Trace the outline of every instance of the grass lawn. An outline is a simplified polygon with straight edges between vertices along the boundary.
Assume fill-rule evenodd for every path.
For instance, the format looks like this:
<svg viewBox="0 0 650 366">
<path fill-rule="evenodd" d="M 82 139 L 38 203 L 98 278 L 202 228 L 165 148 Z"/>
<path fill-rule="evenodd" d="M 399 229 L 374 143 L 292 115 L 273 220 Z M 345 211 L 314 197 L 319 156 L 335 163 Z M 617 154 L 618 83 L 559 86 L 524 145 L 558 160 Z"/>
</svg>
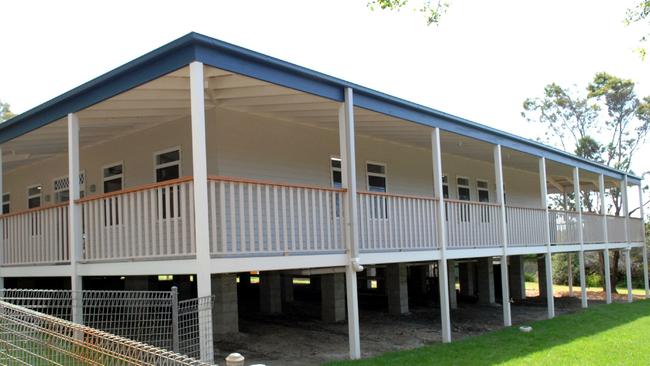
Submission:
<svg viewBox="0 0 650 366">
<path fill-rule="evenodd" d="M 553 284 L 554 292 L 561 292 L 565 293 L 569 291 L 569 287 L 566 285 L 561 285 Z M 526 282 L 525 284 L 526 290 L 537 290 L 538 286 L 537 282 Z M 645 296 L 645 289 L 635 289 L 633 288 L 632 292 L 634 296 Z M 587 287 L 587 292 L 601 292 L 603 291 L 602 287 Z M 573 285 L 573 290 L 577 297 L 580 293 L 580 284 L 578 283 Z M 623 287 L 617 287 L 617 292 L 622 295 L 627 295 L 627 288 Z"/>
<path fill-rule="evenodd" d="M 373 358 L 356 361 L 329 362 L 329 366 L 421 365 L 609 365 L 650 365 L 650 300 L 642 300 L 630 304 L 622 303 L 594 306 L 587 310 L 532 323 L 533 331 L 529 333 L 522 333 L 516 326 L 446 344 L 437 343 L 412 350 L 389 353 Z"/>
</svg>

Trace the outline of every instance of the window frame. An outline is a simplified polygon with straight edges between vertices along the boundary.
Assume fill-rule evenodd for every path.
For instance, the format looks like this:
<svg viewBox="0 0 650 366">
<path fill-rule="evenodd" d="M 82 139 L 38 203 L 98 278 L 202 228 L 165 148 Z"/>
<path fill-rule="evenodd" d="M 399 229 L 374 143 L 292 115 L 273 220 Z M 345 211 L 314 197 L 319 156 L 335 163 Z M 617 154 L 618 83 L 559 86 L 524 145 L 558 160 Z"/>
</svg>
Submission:
<svg viewBox="0 0 650 366">
<path fill-rule="evenodd" d="M 330 181 L 330 186 L 333 188 L 341 188 L 343 187 L 342 166 L 342 159 L 338 156 L 334 155 L 330 155 L 328 162 L 329 163 Z M 334 172 L 337 171 L 342 174 L 341 175 L 341 187 L 336 187 L 334 184 Z M 333 160 L 337 160 L 341 162 L 341 167 L 339 168 L 332 166 L 332 162 Z"/>
<path fill-rule="evenodd" d="M 106 195 L 105 188 L 105 182 L 108 180 L 113 180 L 119 178 L 121 179 L 121 189 L 118 191 L 124 190 L 125 182 L 125 171 L 124 160 L 119 161 L 105 165 L 100 168 L 100 175 L 102 178 L 102 193 Z M 121 164 L 122 170 L 121 174 L 117 175 L 113 175 L 108 177 L 104 176 L 105 169 L 113 167 Z M 154 174 L 155 176 L 155 171 Z"/>
<path fill-rule="evenodd" d="M 65 203 L 70 201 L 65 201 L 57 202 L 57 193 L 65 191 L 70 191 L 70 181 L 68 175 L 64 175 L 56 177 L 52 180 L 52 187 L 53 199 L 55 204 L 60 204 Z M 86 192 L 86 181 L 87 179 L 85 169 L 81 169 L 79 173 L 79 183 L 80 197 L 83 198 Z M 68 179 L 68 187 L 64 190 L 59 189 L 58 191 L 56 188 L 56 182 L 64 179 Z"/>
<path fill-rule="evenodd" d="M 472 201 L 471 188 L 471 181 L 469 177 L 465 176 L 457 175 L 455 180 L 456 186 L 457 200 L 462 201 Z M 461 188 L 467 188 L 468 190 L 469 198 L 470 199 L 466 200 L 461 199 L 460 193 L 459 190 Z M 468 183 L 467 185 L 463 185 L 458 182 L 459 179 L 466 179 Z"/>
<path fill-rule="evenodd" d="M 441 177 L 442 184 L 443 190 L 443 197 L 440 198 L 443 199 L 452 199 L 451 193 L 449 189 L 450 186 L 449 181 L 449 176 L 445 173 L 443 173 Z M 444 197 L 444 187 L 447 187 L 447 198 Z M 446 183 L 445 181 L 446 179 Z"/>
<path fill-rule="evenodd" d="M 384 178 L 385 185 L 383 193 L 388 193 L 388 173 L 387 164 L 382 162 L 372 161 L 367 160 L 365 163 L 366 189 L 369 193 L 370 192 L 378 193 L 370 190 L 370 186 L 369 177 L 371 176 Z M 368 164 L 383 166 L 384 174 L 378 173 L 372 173 L 368 171 Z"/>
<path fill-rule="evenodd" d="M 11 192 L 6 192 L 2 193 L 2 208 L 0 211 L 0 215 L 8 214 L 11 213 Z M 9 207 L 7 213 L 4 213 L 4 206 L 5 204 L 9 205 Z M 5 196 L 8 196 L 8 201 L 6 201 L 4 200 Z"/>
<path fill-rule="evenodd" d="M 176 165 L 178 165 L 179 177 L 180 178 L 183 176 L 182 171 L 182 159 L 183 155 L 181 145 L 169 148 L 153 152 L 153 183 L 162 183 L 157 180 L 157 169 L 164 168 Z M 165 153 L 176 151 L 180 152 L 179 153 L 179 158 L 177 161 L 163 164 L 158 164 L 157 160 L 157 156 Z"/>
<path fill-rule="evenodd" d="M 26 187 L 26 191 L 27 201 L 26 200 L 27 205 L 27 209 L 31 209 L 43 207 L 43 191 L 44 189 L 42 184 L 38 183 L 39 184 L 33 184 Z M 36 207 L 31 208 L 29 207 L 29 203 L 32 198 L 36 198 L 37 196 L 39 199 L 39 205 Z M 29 191 L 33 188 L 37 188 L 37 186 L 41 188 L 38 195 L 30 195 Z"/>
<path fill-rule="evenodd" d="M 491 201 L 491 197 L 490 190 L 489 188 L 490 184 L 488 179 L 476 178 L 475 181 L 476 185 L 476 189 L 477 199 L 480 203 L 480 191 L 484 191 L 487 192 L 488 196 L 488 201 L 484 202 L 485 203 L 490 203 Z M 479 182 L 482 182 L 486 184 L 486 188 L 479 187 Z"/>
</svg>

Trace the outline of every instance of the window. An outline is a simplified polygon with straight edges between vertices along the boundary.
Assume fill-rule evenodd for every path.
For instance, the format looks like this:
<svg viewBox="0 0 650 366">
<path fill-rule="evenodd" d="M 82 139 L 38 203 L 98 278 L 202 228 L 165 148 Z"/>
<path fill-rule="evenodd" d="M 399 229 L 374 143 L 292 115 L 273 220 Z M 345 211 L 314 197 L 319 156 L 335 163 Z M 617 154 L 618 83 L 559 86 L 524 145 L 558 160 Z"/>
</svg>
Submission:
<svg viewBox="0 0 650 366">
<path fill-rule="evenodd" d="M 485 180 L 477 180 L 477 188 L 478 198 L 479 202 L 489 202 L 489 183 Z"/>
<path fill-rule="evenodd" d="M 342 173 L 341 158 L 331 157 L 330 159 L 331 181 L 331 186 L 335 188 L 342 188 Z"/>
<path fill-rule="evenodd" d="M 155 177 L 157 183 L 180 178 L 181 172 L 181 153 L 179 148 L 171 149 L 154 154 L 155 172 Z M 159 211 L 162 215 L 161 219 L 180 217 L 179 206 L 180 208 L 180 195 L 175 193 L 175 189 L 173 186 L 169 188 L 169 196 L 167 193 L 167 189 L 163 189 L 158 203 L 161 207 Z M 167 212 L 167 201 L 169 201 L 169 209 L 170 213 Z M 173 199 L 175 195 L 177 199 Z"/>
<path fill-rule="evenodd" d="M 104 193 L 109 193 L 122 190 L 123 186 L 123 167 L 122 163 L 116 163 L 102 168 L 103 188 Z M 105 226 L 110 226 L 119 225 L 120 219 L 119 200 L 115 197 L 109 197 L 103 200 L 104 208 L 104 222 Z"/>
<path fill-rule="evenodd" d="M 39 184 L 40 185 L 35 185 L 28 187 L 27 191 L 28 205 L 27 205 L 29 209 L 40 207 L 41 205 L 42 186 Z"/>
<path fill-rule="evenodd" d="M 55 203 L 61 203 L 68 202 L 70 197 L 69 190 L 69 180 L 67 176 L 63 176 L 55 179 L 53 183 L 54 193 L 54 199 Z M 80 197 L 84 197 L 85 193 L 85 172 L 81 171 L 79 176 L 80 192 Z"/>
<path fill-rule="evenodd" d="M 470 189 L 469 178 L 465 177 L 457 177 L 458 198 L 459 200 L 468 201 L 470 200 Z"/>
<path fill-rule="evenodd" d="M 458 200 L 463 201 L 470 201 L 471 197 L 470 196 L 469 178 L 465 177 L 457 177 L 457 184 Z M 462 204 L 459 208 L 460 222 L 466 222 L 470 221 L 470 207 L 466 204 Z"/>
<path fill-rule="evenodd" d="M 181 172 L 181 154 L 180 149 L 176 148 L 173 149 L 157 153 L 154 158 L 155 162 L 155 174 L 156 182 L 160 182 L 180 178 Z"/>
<path fill-rule="evenodd" d="M 367 163 L 367 181 L 368 191 L 373 192 L 386 192 L 386 167 L 384 164 L 374 163 Z"/>
<path fill-rule="evenodd" d="M 367 163 L 367 183 L 368 191 L 384 193 L 387 191 L 386 186 L 386 167 L 384 164 L 376 163 Z M 388 210 L 386 197 L 377 195 L 378 196 L 371 196 L 371 206 L 372 208 L 370 214 L 371 218 L 376 219 L 387 219 L 388 214 Z"/>
<path fill-rule="evenodd" d="M 489 202 L 489 185 L 488 181 L 484 180 L 476 180 L 477 187 L 477 191 L 479 202 Z M 481 222 L 485 223 L 490 222 L 490 212 L 488 207 L 484 206 L 483 207 L 479 207 L 480 215 Z"/>
<path fill-rule="evenodd" d="M 6 214 L 10 213 L 10 193 L 4 193 L 2 197 L 2 214 Z"/>
<path fill-rule="evenodd" d="M 105 167 L 102 169 L 103 183 L 103 192 L 108 193 L 123 190 L 123 163 L 117 163 Z"/>
<path fill-rule="evenodd" d="M 448 199 L 449 197 L 449 193 L 448 180 L 447 175 L 443 175 L 442 179 L 443 185 L 443 197 L 444 199 Z"/>
</svg>

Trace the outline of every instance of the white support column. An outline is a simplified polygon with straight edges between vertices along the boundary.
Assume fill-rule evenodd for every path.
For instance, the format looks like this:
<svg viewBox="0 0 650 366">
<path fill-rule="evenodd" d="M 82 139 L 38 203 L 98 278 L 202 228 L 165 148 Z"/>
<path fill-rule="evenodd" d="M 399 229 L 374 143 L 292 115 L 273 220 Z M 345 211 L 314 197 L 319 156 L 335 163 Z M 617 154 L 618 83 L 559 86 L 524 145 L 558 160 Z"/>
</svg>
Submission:
<svg viewBox="0 0 650 366">
<path fill-rule="evenodd" d="M 82 250 L 83 244 L 81 206 L 75 202 L 80 199 L 80 183 L 79 178 L 80 174 L 79 151 L 79 121 L 78 116 L 74 113 L 68 114 L 68 159 L 69 201 L 69 234 L 70 256 L 70 268 L 72 299 L 72 318 L 74 323 L 83 324 L 83 312 L 81 296 L 82 286 L 82 278 L 78 275 L 77 264 L 82 258 Z"/>
<path fill-rule="evenodd" d="M 432 148 L 433 175 L 434 181 L 434 196 L 437 200 L 436 211 L 437 228 L 436 232 L 437 236 L 437 241 L 439 245 L 441 258 L 438 262 L 438 272 L 439 282 L 442 336 L 443 343 L 451 343 L 451 328 L 449 302 L 448 272 L 446 254 L 446 232 L 445 207 L 443 191 L 442 172 L 442 162 L 440 140 L 440 129 L 435 127 L 431 134 Z"/>
<path fill-rule="evenodd" d="M 348 322 L 349 352 L 351 360 L 361 358 L 360 343 L 359 316 L 357 286 L 357 272 L 364 268 L 359 265 L 357 205 L 356 166 L 355 133 L 353 94 L 352 88 L 345 88 L 344 93 L 344 100 L 339 109 L 339 131 L 342 183 L 342 187 L 347 190 L 344 196 L 343 206 L 345 223 L 343 230 L 349 257 L 349 262 L 346 268 L 346 291 Z"/>
<path fill-rule="evenodd" d="M 621 182 L 622 204 L 622 210 L 621 210 L 624 215 L 624 219 L 625 241 L 627 245 L 625 249 L 626 276 L 627 292 L 627 299 L 629 303 L 633 301 L 632 287 L 631 268 L 630 250 L 631 250 L 630 242 L 629 229 L 629 205 L 627 188 L 628 186 L 628 179 L 626 174 Z"/>
<path fill-rule="evenodd" d="M 191 126 L 192 146 L 192 152 L 194 205 L 196 253 L 197 291 L 198 297 L 212 296 L 211 281 L 208 207 L 206 134 L 204 96 L 204 65 L 199 62 L 191 62 L 190 67 Z M 205 308 L 199 316 L 200 359 L 204 361 L 214 362 L 212 311 Z"/>
<path fill-rule="evenodd" d="M 502 164 L 502 160 L 501 145 L 495 145 L 493 150 L 495 174 L 496 188 L 497 192 L 496 197 L 497 202 L 500 206 L 500 221 L 502 253 L 500 261 L 502 296 L 502 300 L 503 318 L 504 326 L 508 327 L 512 325 L 508 276 L 508 265 L 507 248 L 508 240 L 507 233 L 506 210 L 504 199 L 503 169 Z"/>
<path fill-rule="evenodd" d="M 612 292 L 611 283 L 609 254 L 608 241 L 607 216 L 606 215 L 605 190 L 604 175 L 600 173 L 598 181 L 599 185 L 600 214 L 602 215 L 602 227 L 604 238 L 605 249 L 604 250 L 604 259 L 603 263 L 604 269 L 604 277 L 606 297 L 606 303 L 608 304 L 612 302 Z"/>
<path fill-rule="evenodd" d="M 645 239 L 645 227 L 644 204 L 643 199 L 642 184 L 640 183 L 638 187 L 639 197 L 640 211 L 640 215 L 642 224 L 641 226 L 643 242 L 643 273 L 644 279 L 645 297 L 650 299 L 650 291 L 648 275 L 648 252 L 646 243 Z M 1 180 L 1 176 L 0 176 L 0 188 L 2 183 Z M 0 171 L 0 175 L 1 175 L 1 170 Z"/>
<path fill-rule="evenodd" d="M 573 169 L 573 180 L 574 192 L 575 208 L 578 215 L 578 232 L 580 248 L 579 255 L 581 297 L 582 307 L 585 308 L 588 306 L 587 299 L 587 294 L 585 270 L 584 247 L 584 237 L 582 215 L 582 211 L 580 191 L 579 168 L 575 167 Z"/>
<path fill-rule="evenodd" d="M 572 297 L 574 296 L 573 285 L 573 268 L 572 263 L 573 253 L 569 252 L 570 253 L 566 253 L 567 257 L 567 266 L 568 288 L 569 296 Z M 562 206 L 564 211 L 568 211 L 568 199 L 566 191 L 566 188 L 563 187 L 563 206 Z"/>
<path fill-rule="evenodd" d="M 547 252 L 545 255 L 545 261 L 547 300 L 547 315 L 549 319 L 555 317 L 554 302 L 554 298 L 552 261 L 552 257 L 550 233 L 550 223 L 548 207 L 547 177 L 546 174 L 546 162 L 544 157 L 540 157 L 538 162 L 539 168 L 541 201 L 543 209 L 545 210 L 545 231 Z"/>
</svg>

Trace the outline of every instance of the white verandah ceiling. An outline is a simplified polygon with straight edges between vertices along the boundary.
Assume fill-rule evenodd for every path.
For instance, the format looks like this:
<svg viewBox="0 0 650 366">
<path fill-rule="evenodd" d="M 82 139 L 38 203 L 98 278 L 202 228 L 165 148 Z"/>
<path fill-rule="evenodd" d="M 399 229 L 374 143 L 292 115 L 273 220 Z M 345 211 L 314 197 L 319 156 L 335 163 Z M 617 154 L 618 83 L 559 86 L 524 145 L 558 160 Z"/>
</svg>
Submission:
<svg viewBox="0 0 650 366">
<path fill-rule="evenodd" d="M 185 67 L 108 99 L 78 112 L 81 127 L 80 144 L 82 148 L 102 143 L 187 116 L 190 112 L 189 67 Z M 218 107 L 331 130 L 338 130 L 338 102 L 211 67 L 205 67 L 205 108 Z M 67 121 L 62 119 L 3 144 L 4 164 L 6 171 L 67 152 Z M 424 149 L 431 150 L 431 128 L 360 108 L 355 108 L 356 134 Z M 445 153 L 493 163 L 493 145 L 449 132 L 441 131 L 441 150 Z M 503 149 L 503 166 L 538 173 L 538 162 L 535 157 L 515 150 Z M 555 190 L 559 187 L 572 187 L 571 168 L 548 161 L 547 168 L 550 183 L 549 190 Z M 596 176 L 583 173 L 580 178 L 589 178 L 586 185 L 598 180 Z"/>
</svg>

